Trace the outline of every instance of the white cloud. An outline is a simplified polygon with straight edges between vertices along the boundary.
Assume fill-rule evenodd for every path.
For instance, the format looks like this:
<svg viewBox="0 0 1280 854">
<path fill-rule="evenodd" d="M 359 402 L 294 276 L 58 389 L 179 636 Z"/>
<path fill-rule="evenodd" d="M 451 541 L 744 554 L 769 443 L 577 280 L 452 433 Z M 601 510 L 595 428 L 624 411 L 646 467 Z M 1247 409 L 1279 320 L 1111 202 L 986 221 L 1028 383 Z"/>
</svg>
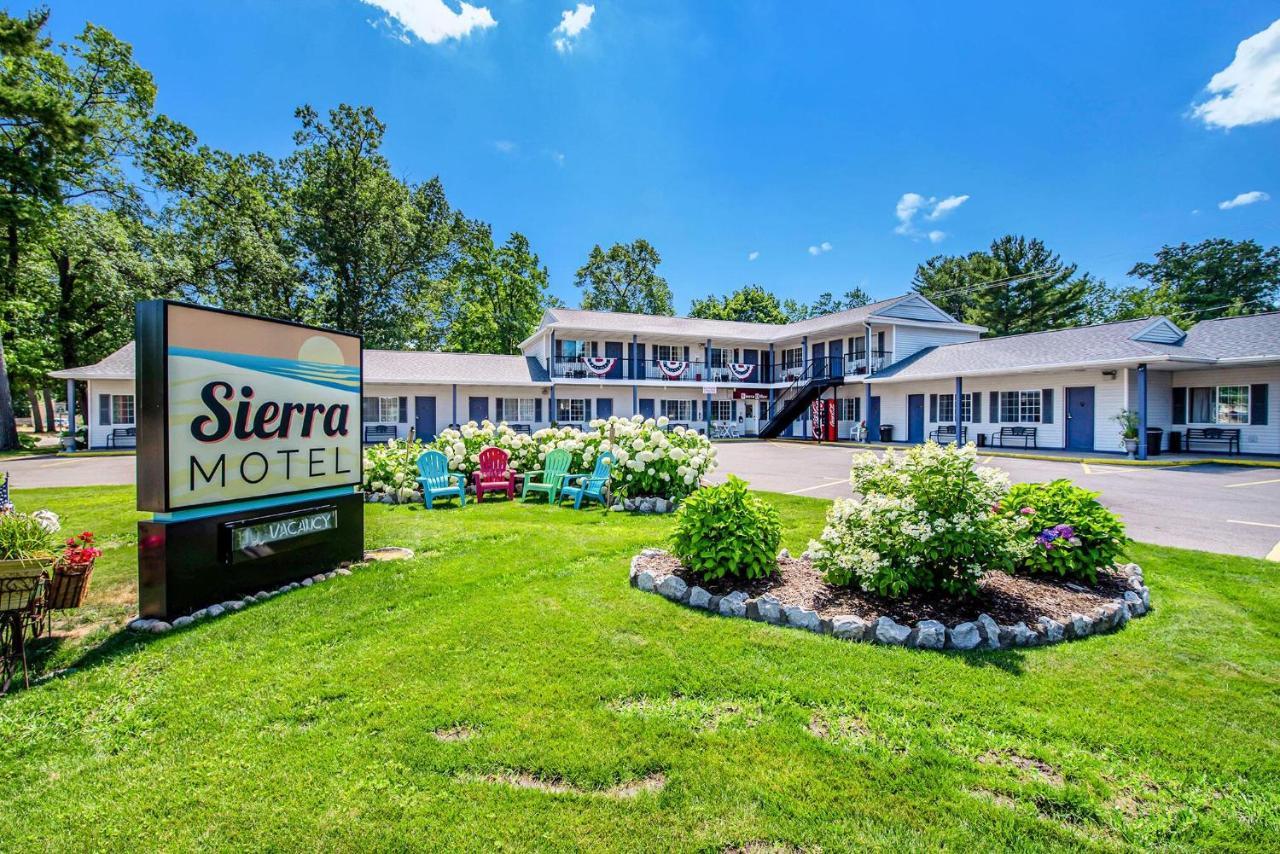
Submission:
<svg viewBox="0 0 1280 854">
<path fill-rule="evenodd" d="M 754 250 L 749 252 L 747 256 L 747 261 L 755 261 L 759 256 L 761 252 Z"/>
<path fill-rule="evenodd" d="M 1232 199 L 1220 202 L 1217 207 L 1221 210 L 1226 210 L 1266 201 L 1270 199 L 1269 193 L 1261 191 L 1251 191 L 1249 192 L 1241 193 Z"/>
<path fill-rule="evenodd" d="M 809 246 L 807 251 L 811 255 L 815 256 L 829 252 L 833 249 L 833 246 L 830 242 L 824 241 L 819 244 Z"/>
<path fill-rule="evenodd" d="M 895 214 L 899 222 L 894 230 L 896 234 L 911 237 L 915 239 L 926 238 L 935 243 L 945 238 L 946 234 L 938 229 L 924 233 L 916 226 L 916 217 L 923 212 L 923 218 L 928 221 L 935 221 L 943 218 L 964 204 L 971 197 L 967 195 L 953 195 L 939 200 L 935 197 L 926 197 L 917 193 L 909 192 L 903 194 L 895 206 Z"/>
<path fill-rule="evenodd" d="M 517 145 L 514 141 L 508 140 L 496 140 L 493 144 L 495 149 L 502 154 L 511 154 L 515 153 L 517 149 Z"/>
<path fill-rule="evenodd" d="M 360 0 L 366 4 L 381 9 L 402 28 L 397 38 L 407 43 L 409 32 L 428 44 L 437 44 L 449 39 L 460 39 L 470 34 L 473 30 L 494 27 L 497 23 L 487 7 L 477 7 L 460 1 L 456 11 L 444 0 Z"/>
<path fill-rule="evenodd" d="M 562 152 L 553 150 L 548 154 L 557 166 L 563 166 L 565 161 L 565 154 Z"/>
<path fill-rule="evenodd" d="M 1280 118 L 1280 18 L 1268 27 L 1238 43 L 1233 61 L 1225 68 L 1214 75 L 1205 88 L 1214 97 L 1194 106 L 1193 115 L 1209 126 L 1227 128 L 1267 122 Z"/>
<path fill-rule="evenodd" d="M 561 22 L 553 29 L 552 34 L 557 36 L 553 42 L 557 52 L 564 53 L 572 51 L 578 36 L 587 29 L 593 17 L 595 10 L 595 6 L 579 2 L 574 9 L 563 11 Z"/>
</svg>

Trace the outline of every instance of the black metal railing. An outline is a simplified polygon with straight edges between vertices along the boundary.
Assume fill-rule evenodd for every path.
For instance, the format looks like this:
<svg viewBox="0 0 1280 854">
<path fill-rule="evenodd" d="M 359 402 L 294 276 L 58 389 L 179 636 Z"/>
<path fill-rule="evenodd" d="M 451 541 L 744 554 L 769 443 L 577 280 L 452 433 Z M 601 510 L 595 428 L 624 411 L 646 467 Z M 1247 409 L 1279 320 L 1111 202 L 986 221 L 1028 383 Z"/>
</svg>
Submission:
<svg viewBox="0 0 1280 854">
<path fill-rule="evenodd" d="M 720 364 L 689 360 L 632 359 L 627 357 L 562 357 L 551 360 L 547 366 L 552 379 L 615 380 L 616 381 L 647 380 L 693 383 L 713 383 L 725 385 L 787 383 L 824 377 L 836 378 L 874 373 L 893 363 L 892 351 L 874 350 L 847 355 L 821 356 L 801 362 L 772 365 L 746 364 Z"/>
</svg>

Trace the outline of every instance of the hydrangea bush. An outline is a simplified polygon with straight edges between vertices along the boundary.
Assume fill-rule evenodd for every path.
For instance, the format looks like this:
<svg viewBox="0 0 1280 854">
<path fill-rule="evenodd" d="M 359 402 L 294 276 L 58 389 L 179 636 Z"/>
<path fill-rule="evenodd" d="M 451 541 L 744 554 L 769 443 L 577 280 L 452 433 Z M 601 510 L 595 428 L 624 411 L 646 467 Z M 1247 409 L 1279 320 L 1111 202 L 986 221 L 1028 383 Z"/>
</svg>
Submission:
<svg viewBox="0 0 1280 854">
<path fill-rule="evenodd" d="M 1006 474 L 996 469 L 976 465 L 976 448 L 929 442 L 901 453 L 889 449 L 882 459 L 869 451 L 854 456 L 849 482 L 858 498 L 838 500 L 829 512 L 821 538 L 809 545 L 814 564 L 833 585 L 853 585 L 881 595 L 897 597 L 913 591 L 939 590 L 954 594 L 972 594 L 981 576 L 990 569 L 1013 571 L 1031 550 L 1028 516 L 996 510 L 1009 488 Z"/>
<path fill-rule="evenodd" d="M 716 451 L 705 436 L 678 426 L 667 432 L 667 418 L 648 419 L 638 416 L 592 420 L 586 432 L 568 427 L 545 428 L 530 435 L 514 431 L 504 423 L 474 422 L 443 431 L 429 444 L 394 439 L 365 450 L 365 491 L 377 494 L 391 494 L 396 501 L 413 500 L 416 495 L 416 459 L 428 447 L 445 453 L 450 469 L 468 476 L 477 468 L 480 450 L 494 445 L 509 452 L 511 469 L 521 473 L 540 469 L 547 453 L 559 447 L 572 454 L 571 472 L 589 472 L 601 451 L 611 451 L 616 459 L 611 485 L 616 494 L 634 497 L 662 497 L 677 501 L 697 489 L 705 476 L 714 468 Z"/>
<path fill-rule="evenodd" d="M 1085 579 L 1092 583 L 1096 580 L 1098 568 L 1112 565 L 1120 556 L 1128 541 L 1121 519 L 1097 501 L 1098 493 L 1081 488 L 1064 479 L 1046 483 L 1017 484 L 1010 488 L 998 509 L 1007 516 L 1022 515 L 1031 522 L 1024 536 L 1032 538 L 1033 546 L 1018 568 L 1024 571 Z"/>
</svg>

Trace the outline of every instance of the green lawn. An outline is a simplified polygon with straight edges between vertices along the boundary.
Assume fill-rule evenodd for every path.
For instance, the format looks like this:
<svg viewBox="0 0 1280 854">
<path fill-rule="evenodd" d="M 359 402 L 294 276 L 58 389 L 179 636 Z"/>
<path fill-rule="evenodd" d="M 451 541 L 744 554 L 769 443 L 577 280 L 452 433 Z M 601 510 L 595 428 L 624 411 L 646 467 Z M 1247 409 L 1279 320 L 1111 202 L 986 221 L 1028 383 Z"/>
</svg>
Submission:
<svg viewBox="0 0 1280 854">
<path fill-rule="evenodd" d="M 368 545 L 406 545 L 419 552 L 414 561 L 378 565 L 170 635 L 137 637 L 91 627 L 131 613 L 133 498 L 129 487 L 20 492 L 18 506 L 58 509 L 70 528 L 93 527 L 111 544 L 94 579 L 95 604 L 41 667 L 76 670 L 0 700 L 0 851 L 159 848 L 387 849 L 391 848 L 713 850 L 755 841 L 813 849 L 920 848 L 1113 849 L 1132 847 L 1275 849 L 1280 842 L 1280 603 L 1273 563 L 1146 546 L 1131 549 L 1152 588 L 1156 611 L 1115 635 L 1049 648 L 973 654 L 945 654 L 870 646 L 695 612 L 627 586 L 628 558 L 643 546 L 662 544 L 670 520 L 496 503 L 435 512 L 375 505 L 367 510 Z M 820 530 L 826 502 L 769 495 L 783 513 L 786 546 L 797 552 Z M 618 788 L 638 780 L 651 786 L 638 794 Z"/>
</svg>

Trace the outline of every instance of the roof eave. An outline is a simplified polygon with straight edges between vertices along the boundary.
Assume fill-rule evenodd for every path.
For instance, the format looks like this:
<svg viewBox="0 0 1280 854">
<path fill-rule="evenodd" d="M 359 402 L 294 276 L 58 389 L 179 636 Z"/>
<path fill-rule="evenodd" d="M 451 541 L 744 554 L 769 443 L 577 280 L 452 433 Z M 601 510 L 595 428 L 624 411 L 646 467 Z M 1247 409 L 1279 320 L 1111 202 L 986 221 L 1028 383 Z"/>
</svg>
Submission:
<svg viewBox="0 0 1280 854">
<path fill-rule="evenodd" d="M 870 383 L 883 383 L 929 381 L 969 377 L 994 376 L 1011 374 L 1040 373 L 1068 370 L 1135 366 L 1139 364 L 1158 362 L 1182 362 L 1211 365 L 1215 364 L 1215 360 L 1171 355 L 1153 355 L 1140 357 L 1128 357 L 1115 359 L 1053 363 L 1041 365 L 1026 365 L 987 369 L 938 372 L 925 375 L 915 375 L 903 376 L 898 375 L 882 376 L 872 375 L 864 381 Z"/>
</svg>

